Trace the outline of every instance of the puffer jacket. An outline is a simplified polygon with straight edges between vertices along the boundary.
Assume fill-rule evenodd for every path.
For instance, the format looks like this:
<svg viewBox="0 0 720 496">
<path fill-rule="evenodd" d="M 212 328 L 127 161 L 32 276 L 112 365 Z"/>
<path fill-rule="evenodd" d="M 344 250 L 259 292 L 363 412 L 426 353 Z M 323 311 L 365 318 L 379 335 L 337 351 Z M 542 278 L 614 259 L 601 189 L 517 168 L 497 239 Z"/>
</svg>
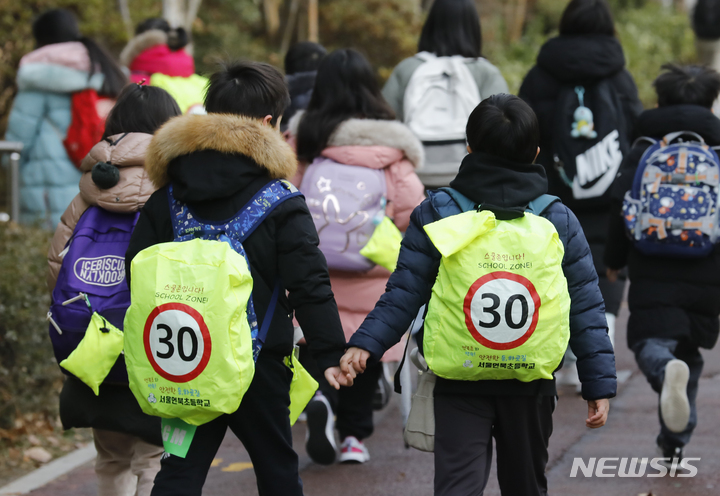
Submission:
<svg viewBox="0 0 720 496">
<path fill-rule="evenodd" d="M 616 393 L 615 361 L 612 346 L 608 337 L 603 301 L 589 248 L 578 221 L 572 212 L 560 202 L 555 202 L 541 214 L 554 225 L 565 248 L 562 265 L 571 299 L 570 318 L 570 347 L 576 355 L 583 397 L 588 400 L 613 397 Z M 446 217 L 460 213 L 458 205 L 444 192 L 431 191 L 427 200 L 414 210 L 402 246 L 397 268 L 390 278 L 386 290 L 371 313 L 350 340 L 348 345 L 369 351 L 373 360 L 378 360 L 387 349 L 399 341 L 423 304 L 430 300 L 432 288 L 437 278 L 441 256 L 424 231 L 423 226 Z M 531 201 L 546 192 L 547 184 L 543 168 L 538 165 L 512 163 L 483 153 L 472 153 L 464 159 L 457 177 L 450 185 L 476 203 L 496 212 L 509 211 L 522 212 Z M 541 380 L 525 383 L 515 380 L 491 381 L 457 381 L 438 378 L 436 394 L 556 395 L 554 380 Z"/>
<path fill-rule="evenodd" d="M 80 192 L 73 200 L 63 215 L 52 240 L 48 255 L 49 266 L 48 285 L 51 291 L 55 286 L 62 261 L 62 253 L 83 213 L 91 206 L 98 206 L 111 212 L 131 214 L 140 210 L 155 189 L 144 169 L 145 157 L 152 135 L 141 133 L 127 133 L 109 137 L 95 145 L 81 164 Z M 60 417 L 65 429 L 92 427 L 135 435 L 154 445 L 162 446 L 159 419 L 143 413 L 127 385 L 117 384 L 103 384 L 100 388 L 100 393 L 97 397 L 92 390 L 75 377 L 67 377 L 60 396 Z M 108 189 L 101 189 L 92 181 L 92 167 L 99 162 L 109 163 L 119 168 L 120 178 L 116 185 Z"/>
<path fill-rule="evenodd" d="M 17 76 L 18 91 L 9 119 L 5 140 L 22 142 L 24 146 L 21 156 L 20 169 L 20 192 L 21 222 L 27 224 L 41 222 L 46 228 L 55 229 L 63 212 L 78 192 L 78 184 L 81 174 L 69 159 L 63 143 L 71 120 L 71 94 L 90 88 L 100 90 L 104 80 L 102 73 L 90 74 L 90 60 L 86 49 L 81 42 L 68 42 L 44 46 L 26 55 L 21 60 Z"/>
<path fill-rule="evenodd" d="M 75 197 L 65 211 L 57 228 L 48 253 L 49 269 L 47 281 L 50 291 L 54 288 L 62 262 L 61 254 L 72 234 L 82 214 L 91 206 L 95 205 L 112 212 L 121 213 L 133 213 L 139 211 L 155 190 L 144 169 L 145 153 L 152 138 L 151 134 L 137 133 L 127 133 L 109 137 L 94 146 L 88 155 L 81 163 L 80 193 Z M 108 189 L 101 189 L 92 181 L 92 167 L 99 162 L 109 163 L 119 168 L 120 178 L 118 184 Z"/>
<path fill-rule="evenodd" d="M 457 168 L 463 157 L 467 154 L 464 143 L 438 143 L 431 146 L 425 146 L 426 158 L 426 165 L 418 174 L 422 182 L 429 188 L 447 186 L 457 173 Z M 396 66 L 382 91 L 384 97 L 395 111 L 398 119 L 404 122 L 404 101 L 407 88 L 415 71 L 425 62 L 417 55 L 403 60 Z M 499 69 L 486 59 L 481 57 L 473 59 L 466 59 L 466 65 L 477 84 L 481 101 L 496 94 L 509 92 L 507 84 Z"/>
<path fill-rule="evenodd" d="M 195 73 L 195 66 L 193 57 L 183 49 L 173 50 L 168 46 L 168 34 L 161 30 L 149 30 L 134 37 L 122 51 L 120 57 L 121 64 L 127 67 L 131 73 L 130 78 L 132 82 L 139 83 L 145 79 L 149 85 L 163 88 L 176 100 L 183 113 L 202 108 L 208 79 Z"/>
<path fill-rule="evenodd" d="M 397 122 L 363 119 L 349 119 L 339 125 L 329 139 L 328 146 L 321 155 L 338 163 L 380 170 L 384 170 L 388 192 L 388 215 L 392 217 L 397 227 L 403 232 L 408 228 L 411 212 L 424 198 L 424 189 L 415 171 L 422 167 L 423 155 L 422 145 L 407 127 Z M 390 274 L 387 269 L 377 266 L 365 273 L 330 270 L 331 282 L 346 339 L 350 338 L 360 325 L 383 293 Z M 402 346 L 396 346 L 385 355 L 384 361 L 398 361 L 402 355 Z M 300 188 L 306 166 L 302 165 L 293 181 Z M 290 122 L 290 132 L 295 134 L 303 113 Z"/>
</svg>

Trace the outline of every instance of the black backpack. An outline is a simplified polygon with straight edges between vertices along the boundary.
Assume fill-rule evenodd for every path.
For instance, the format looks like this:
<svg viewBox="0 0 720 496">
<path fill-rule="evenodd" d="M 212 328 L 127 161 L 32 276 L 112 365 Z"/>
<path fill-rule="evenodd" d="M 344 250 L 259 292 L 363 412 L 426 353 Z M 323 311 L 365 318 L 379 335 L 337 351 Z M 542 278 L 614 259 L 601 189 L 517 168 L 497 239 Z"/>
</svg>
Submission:
<svg viewBox="0 0 720 496">
<path fill-rule="evenodd" d="M 698 0 L 693 15 L 693 27 L 698 38 L 702 39 L 713 40 L 720 38 L 720 0 Z"/>
<path fill-rule="evenodd" d="M 608 203 L 609 191 L 625 154 L 629 151 L 628 126 L 618 93 L 608 80 L 602 80 L 593 85 L 567 85 L 563 86 L 558 97 L 553 132 L 554 166 L 563 183 L 568 189 L 567 194 L 561 195 L 566 203 L 574 203 L 584 205 Z"/>
</svg>

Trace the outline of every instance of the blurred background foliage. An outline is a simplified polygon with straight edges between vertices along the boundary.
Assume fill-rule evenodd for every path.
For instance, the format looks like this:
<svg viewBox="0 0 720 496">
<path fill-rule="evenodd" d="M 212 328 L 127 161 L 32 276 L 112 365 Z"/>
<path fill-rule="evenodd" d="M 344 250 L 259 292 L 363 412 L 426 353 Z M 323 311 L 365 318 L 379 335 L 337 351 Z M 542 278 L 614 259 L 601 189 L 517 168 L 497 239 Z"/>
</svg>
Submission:
<svg viewBox="0 0 720 496">
<path fill-rule="evenodd" d="M 44 317 L 50 302 L 44 283 L 49 232 L 0 223 L 0 429 L 12 424 L 14 416 L 30 412 L 54 413 L 61 376 L 52 354 Z M 282 68 L 283 37 L 290 41 L 308 38 L 308 11 L 300 9 L 296 29 L 289 29 L 288 17 L 292 0 L 203 0 L 199 13 L 193 24 L 194 53 L 199 73 L 211 71 L 219 58 L 241 57 L 269 62 Z M 364 52 L 376 68 L 379 77 L 384 80 L 400 60 L 415 53 L 424 14 L 431 0 L 319 0 L 319 38 L 329 49 L 352 46 Z M 694 61 L 694 43 L 687 13 L 680 7 L 662 7 L 657 0 L 611 0 L 619 37 L 624 47 L 629 69 L 637 83 L 642 101 L 649 107 L 656 103 L 652 83 L 662 64 L 672 61 L 686 63 Z M 4 35 L 0 43 L 0 135 L 4 134 L 6 120 L 15 92 L 15 75 L 20 58 L 34 48 L 30 24 L 36 15 L 49 8 L 64 7 L 76 12 L 84 34 L 102 42 L 113 54 L 118 54 L 129 37 L 118 6 L 122 0 L 0 0 L 0 31 Z M 501 69 L 513 92 L 517 92 L 523 78 L 532 65 L 543 42 L 556 34 L 560 16 L 566 4 L 565 0 L 478 0 L 482 21 L 484 55 Z M 161 15 L 164 0 L 127 0 L 133 26 L 148 17 Z M 268 30 L 268 6 L 276 13 L 274 33 Z M 0 171 L 0 188 L 4 188 L 4 171 Z"/>
</svg>

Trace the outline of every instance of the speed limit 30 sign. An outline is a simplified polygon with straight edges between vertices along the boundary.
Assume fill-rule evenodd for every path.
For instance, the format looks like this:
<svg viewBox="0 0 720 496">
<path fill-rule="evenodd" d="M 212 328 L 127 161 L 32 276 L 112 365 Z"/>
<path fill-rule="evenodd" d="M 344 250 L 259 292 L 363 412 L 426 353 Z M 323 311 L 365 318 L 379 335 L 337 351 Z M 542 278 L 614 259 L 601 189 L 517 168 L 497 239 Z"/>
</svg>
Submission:
<svg viewBox="0 0 720 496">
<path fill-rule="evenodd" d="M 144 329 L 144 345 L 146 354 L 154 370 L 162 377 L 172 382 L 183 383 L 194 379 L 201 374 L 209 362 L 212 346 L 209 330 L 201 314 L 193 308 L 183 303 L 166 303 L 155 308 L 148 317 Z"/>
<path fill-rule="evenodd" d="M 465 298 L 464 309 L 466 324 L 473 338 L 485 347 L 496 350 L 509 350 L 524 344 L 534 332 L 537 326 L 541 300 L 532 282 L 521 275 L 503 271 L 496 271 L 479 278 L 470 288 Z"/>
</svg>

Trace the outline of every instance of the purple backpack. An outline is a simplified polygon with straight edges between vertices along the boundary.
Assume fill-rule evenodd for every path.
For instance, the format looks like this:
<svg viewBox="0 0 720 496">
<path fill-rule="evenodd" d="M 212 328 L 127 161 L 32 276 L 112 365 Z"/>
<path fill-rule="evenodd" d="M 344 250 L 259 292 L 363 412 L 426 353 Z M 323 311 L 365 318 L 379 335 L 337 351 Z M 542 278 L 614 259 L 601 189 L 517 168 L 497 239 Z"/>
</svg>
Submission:
<svg viewBox="0 0 720 496">
<path fill-rule="evenodd" d="M 377 224 L 385 214 L 387 189 L 384 171 L 358 166 L 341 164 L 325 157 L 317 157 L 308 168 L 303 178 L 300 189 L 305 198 L 319 235 L 320 243 L 319 247 L 326 258 L 330 269 L 360 272 L 371 270 L 375 265 L 372 261 L 360 254 L 360 250 L 366 245 L 373 233 Z"/>
<path fill-rule="evenodd" d="M 130 304 L 130 293 L 125 276 L 125 255 L 139 213 L 126 214 L 110 212 L 96 206 L 92 206 L 84 212 L 64 250 L 63 261 L 52 296 L 52 304 L 48 315 L 50 336 L 58 363 L 68 357 L 84 337 L 93 312 L 97 312 L 113 325 L 122 330 L 125 314 Z M 112 383 L 129 383 L 122 353 L 104 381 Z M 71 374 L 61 367 L 64 374 Z"/>
</svg>

